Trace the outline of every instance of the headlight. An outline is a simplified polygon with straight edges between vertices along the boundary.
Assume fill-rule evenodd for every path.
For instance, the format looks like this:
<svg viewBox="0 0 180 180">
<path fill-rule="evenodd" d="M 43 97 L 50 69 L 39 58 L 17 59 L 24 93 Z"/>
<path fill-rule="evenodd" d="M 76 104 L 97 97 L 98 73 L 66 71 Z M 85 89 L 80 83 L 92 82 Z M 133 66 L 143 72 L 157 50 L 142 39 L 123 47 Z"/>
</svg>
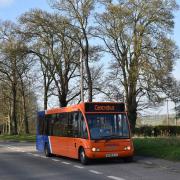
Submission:
<svg viewBox="0 0 180 180">
<path fill-rule="evenodd" d="M 97 152 L 101 150 L 98 148 L 93 147 L 92 150 L 93 152 Z"/>
<path fill-rule="evenodd" d="M 124 150 L 131 150 L 131 147 L 130 146 L 126 146 L 125 145 Z"/>
</svg>

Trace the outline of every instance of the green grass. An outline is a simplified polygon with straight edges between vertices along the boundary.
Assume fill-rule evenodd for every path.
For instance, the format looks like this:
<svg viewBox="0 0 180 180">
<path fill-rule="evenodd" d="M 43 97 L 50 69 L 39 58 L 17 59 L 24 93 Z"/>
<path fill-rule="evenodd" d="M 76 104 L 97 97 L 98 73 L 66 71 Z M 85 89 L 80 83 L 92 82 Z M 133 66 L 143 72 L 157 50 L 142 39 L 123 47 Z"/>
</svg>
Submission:
<svg viewBox="0 0 180 180">
<path fill-rule="evenodd" d="M 169 137 L 165 138 L 134 138 L 134 142 L 135 152 L 136 155 L 149 156 L 159 158 L 176 161 L 180 161 L 180 137 Z"/>
<path fill-rule="evenodd" d="M 0 135 L 0 140 L 7 141 L 22 141 L 35 142 L 35 135 Z"/>
</svg>

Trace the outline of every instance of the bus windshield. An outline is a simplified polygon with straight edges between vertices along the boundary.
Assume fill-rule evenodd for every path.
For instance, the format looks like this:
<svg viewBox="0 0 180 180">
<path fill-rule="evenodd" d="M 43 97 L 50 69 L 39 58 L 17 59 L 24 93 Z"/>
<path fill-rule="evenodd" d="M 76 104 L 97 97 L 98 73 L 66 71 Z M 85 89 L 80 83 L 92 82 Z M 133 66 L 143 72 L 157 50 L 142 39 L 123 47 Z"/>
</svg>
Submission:
<svg viewBox="0 0 180 180">
<path fill-rule="evenodd" d="M 127 116 L 124 114 L 87 114 L 86 117 L 88 124 L 90 132 L 90 135 L 92 140 L 105 139 L 116 139 L 129 138 L 129 128 L 127 120 Z"/>
</svg>

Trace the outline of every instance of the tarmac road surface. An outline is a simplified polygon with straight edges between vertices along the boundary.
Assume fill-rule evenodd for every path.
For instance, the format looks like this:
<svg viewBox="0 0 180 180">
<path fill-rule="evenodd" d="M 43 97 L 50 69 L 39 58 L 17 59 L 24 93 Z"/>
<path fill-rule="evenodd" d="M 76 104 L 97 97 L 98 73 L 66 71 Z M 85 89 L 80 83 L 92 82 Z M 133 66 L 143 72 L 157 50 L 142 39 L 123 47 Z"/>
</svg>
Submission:
<svg viewBox="0 0 180 180">
<path fill-rule="evenodd" d="M 108 160 L 92 161 L 89 165 L 85 166 L 81 165 L 79 161 L 71 159 L 60 157 L 54 157 L 46 158 L 43 154 L 36 151 L 34 143 L 20 142 L 4 142 L 0 141 L 0 180 L 32 180 L 30 179 L 39 180 L 92 180 L 156 180 L 180 180 L 180 162 L 174 162 L 152 158 L 139 157 L 135 157 L 135 161 L 131 163 L 125 163 L 120 160 Z"/>
</svg>

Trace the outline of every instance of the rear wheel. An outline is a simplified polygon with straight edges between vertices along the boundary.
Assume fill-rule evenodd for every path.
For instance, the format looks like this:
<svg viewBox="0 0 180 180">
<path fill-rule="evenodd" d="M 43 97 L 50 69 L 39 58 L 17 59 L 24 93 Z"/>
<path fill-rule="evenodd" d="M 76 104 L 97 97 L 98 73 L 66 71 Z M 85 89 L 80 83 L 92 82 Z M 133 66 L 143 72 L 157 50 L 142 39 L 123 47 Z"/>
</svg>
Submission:
<svg viewBox="0 0 180 180">
<path fill-rule="evenodd" d="M 80 161 L 83 165 L 87 165 L 89 160 L 88 161 L 88 157 L 87 157 L 83 148 L 81 148 L 79 152 L 79 157 Z"/>
<path fill-rule="evenodd" d="M 45 144 L 44 151 L 46 157 L 51 157 L 52 155 L 50 152 L 50 150 L 48 144 Z"/>
</svg>

